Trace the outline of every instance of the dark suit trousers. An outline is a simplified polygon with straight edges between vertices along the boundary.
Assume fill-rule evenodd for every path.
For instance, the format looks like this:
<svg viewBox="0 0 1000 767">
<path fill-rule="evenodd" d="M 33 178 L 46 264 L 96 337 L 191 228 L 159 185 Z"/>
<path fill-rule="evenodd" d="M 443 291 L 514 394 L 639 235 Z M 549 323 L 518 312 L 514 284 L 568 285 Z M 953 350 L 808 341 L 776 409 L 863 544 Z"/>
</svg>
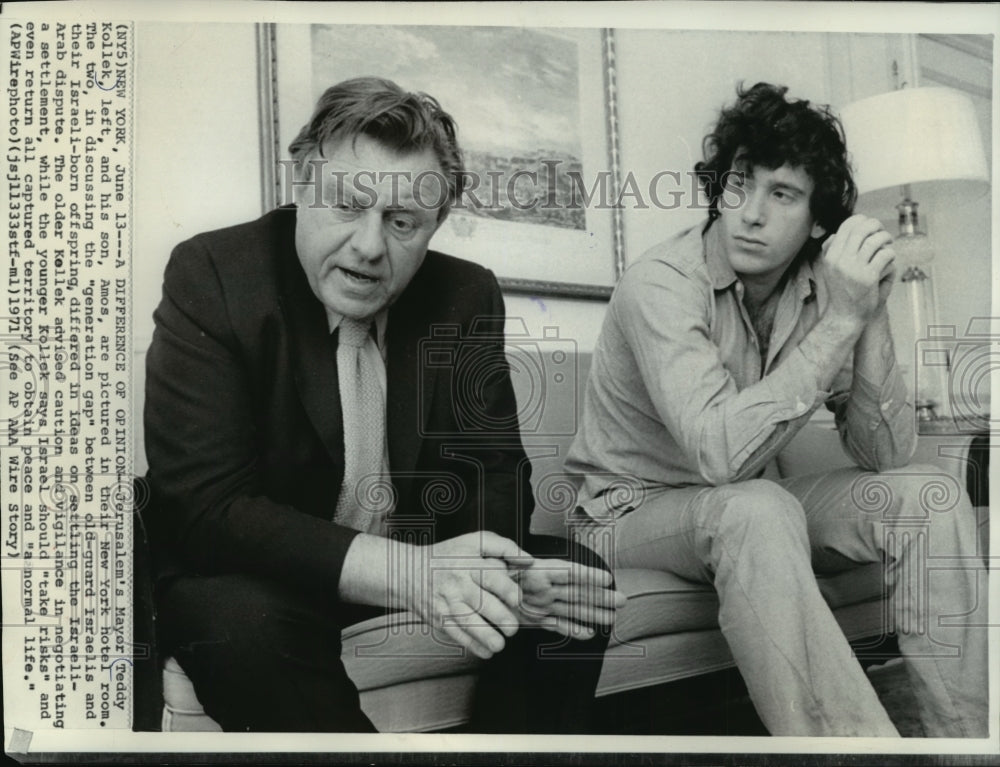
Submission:
<svg viewBox="0 0 1000 767">
<path fill-rule="evenodd" d="M 375 732 L 375 728 L 360 708 L 359 695 L 341 661 L 341 628 L 380 613 L 379 609 L 340 603 L 328 604 L 250 575 L 232 574 L 214 576 L 181 576 L 165 584 L 158 601 L 160 638 L 166 654 L 173 654 L 188 675 L 207 714 L 228 731 Z M 592 733 L 591 708 L 610 631 L 601 631 L 590 641 L 570 640 L 544 629 L 521 628 L 502 650 L 482 666 L 468 731 L 483 733 Z M 569 558 L 593 566 L 607 568 L 591 550 L 550 536 L 528 536 L 523 547 L 537 557 Z"/>
</svg>

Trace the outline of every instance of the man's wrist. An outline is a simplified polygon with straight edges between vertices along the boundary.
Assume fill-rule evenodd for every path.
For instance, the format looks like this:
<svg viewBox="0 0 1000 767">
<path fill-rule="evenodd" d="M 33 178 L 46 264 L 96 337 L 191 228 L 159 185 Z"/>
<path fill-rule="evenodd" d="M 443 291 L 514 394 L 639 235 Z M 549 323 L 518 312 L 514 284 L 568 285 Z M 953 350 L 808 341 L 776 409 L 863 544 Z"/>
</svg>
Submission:
<svg viewBox="0 0 1000 767">
<path fill-rule="evenodd" d="M 881 348 L 886 341 L 891 342 L 891 327 L 887 308 L 883 306 L 876 313 L 863 327 L 858 337 L 855 347 L 856 354 L 864 346 L 874 343 L 876 348 Z"/>
<path fill-rule="evenodd" d="M 856 340 L 864 330 L 867 324 L 865 320 L 854 312 L 839 310 L 830 307 L 820 316 L 820 322 L 824 323 L 835 336 L 848 340 Z"/>
<path fill-rule="evenodd" d="M 430 548 L 426 546 L 419 546 L 392 539 L 385 539 L 386 551 L 386 607 L 390 609 L 413 610 L 413 600 L 422 598 L 421 593 L 423 584 L 429 580 L 430 575 L 426 571 L 429 567 Z"/>
<path fill-rule="evenodd" d="M 426 566 L 418 547 L 375 535 L 360 533 L 354 537 L 345 557 L 339 584 L 339 595 L 345 601 L 395 609 L 409 609 L 413 590 L 412 579 L 420 574 Z"/>
</svg>

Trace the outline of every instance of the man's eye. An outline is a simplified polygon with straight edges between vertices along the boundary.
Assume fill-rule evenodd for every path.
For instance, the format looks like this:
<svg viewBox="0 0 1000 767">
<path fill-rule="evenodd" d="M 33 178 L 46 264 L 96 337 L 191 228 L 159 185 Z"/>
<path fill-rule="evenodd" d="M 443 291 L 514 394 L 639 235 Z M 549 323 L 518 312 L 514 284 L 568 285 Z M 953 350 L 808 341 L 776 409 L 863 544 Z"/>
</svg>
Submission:
<svg viewBox="0 0 1000 767">
<path fill-rule="evenodd" d="M 410 234 L 416 230 L 417 224 L 410 216 L 396 216 L 390 217 L 390 227 L 392 231 L 398 234 Z"/>
<path fill-rule="evenodd" d="M 349 218 L 355 216 L 359 211 L 358 207 L 349 202 L 343 201 L 336 201 L 331 204 L 331 209 L 338 217 Z"/>
</svg>

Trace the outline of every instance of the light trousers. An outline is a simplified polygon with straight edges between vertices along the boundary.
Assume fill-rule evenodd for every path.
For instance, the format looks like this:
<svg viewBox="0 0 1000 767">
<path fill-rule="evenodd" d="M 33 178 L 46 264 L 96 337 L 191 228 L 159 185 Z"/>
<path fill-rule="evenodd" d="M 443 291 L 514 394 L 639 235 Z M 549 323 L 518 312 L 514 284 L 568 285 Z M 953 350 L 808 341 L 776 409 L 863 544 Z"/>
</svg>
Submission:
<svg viewBox="0 0 1000 767">
<path fill-rule="evenodd" d="M 915 465 L 879 474 L 850 469 L 773 481 L 760 479 L 727 485 L 647 491 L 639 506 L 604 529 L 613 538 L 613 567 L 662 569 L 692 581 L 713 583 L 720 601 L 719 623 L 763 723 L 773 735 L 896 736 L 897 732 L 819 590 L 814 572 L 837 572 L 862 563 L 883 562 L 889 607 L 886 632 L 895 631 L 920 708 L 919 714 L 927 736 L 983 737 L 987 735 L 987 630 L 983 606 L 987 602 L 985 565 L 977 549 L 976 519 L 968 499 L 956 481 L 936 467 Z"/>
</svg>

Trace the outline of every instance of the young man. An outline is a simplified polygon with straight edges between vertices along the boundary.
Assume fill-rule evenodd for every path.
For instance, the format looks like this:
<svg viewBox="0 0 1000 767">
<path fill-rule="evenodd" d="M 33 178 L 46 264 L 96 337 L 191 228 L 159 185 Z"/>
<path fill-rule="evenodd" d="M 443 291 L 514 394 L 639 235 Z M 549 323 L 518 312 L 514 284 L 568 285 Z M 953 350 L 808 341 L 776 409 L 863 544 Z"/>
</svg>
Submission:
<svg viewBox="0 0 1000 767">
<path fill-rule="evenodd" d="M 855 563 L 883 561 L 899 639 L 920 704 L 921 720 L 928 735 L 986 736 L 986 631 L 937 618 L 970 613 L 978 600 L 975 568 L 932 571 L 925 588 L 912 580 L 925 542 L 931 554 L 976 559 L 974 516 L 964 495 L 930 510 L 921 502 L 926 476 L 939 470 L 906 465 L 915 446 L 913 409 L 896 365 L 886 306 L 894 275 L 892 241 L 876 219 L 850 215 L 856 196 L 839 122 L 827 110 L 785 98 L 786 89 L 762 83 L 740 93 L 705 141 L 706 158 L 696 169 L 712 203 L 707 223 L 654 247 L 626 272 L 614 293 L 595 352 L 580 430 L 567 458 L 567 470 L 581 477 L 578 514 L 595 525 L 612 524 L 617 567 L 663 568 L 687 579 L 713 583 L 720 600 L 719 622 L 765 726 L 775 735 L 897 735 L 819 590 L 812 571 L 835 571 Z M 843 447 L 859 468 L 775 481 L 760 479 L 765 466 L 824 403 L 834 412 Z M 896 519 L 926 520 L 927 538 L 890 535 Z M 641 502 L 617 506 L 619 482 L 639 487 Z"/>
<path fill-rule="evenodd" d="M 566 540 L 527 535 L 533 501 L 517 426 L 516 404 L 503 349 L 504 304 L 496 280 L 485 268 L 428 250 L 431 238 L 462 191 L 462 161 L 452 120 L 432 98 L 375 78 L 360 78 L 328 88 L 290 149 L 296 163 L 295 206 L 280 208 L 253 222 L 201 235 L 176 247 L 168 265 L 147 365 L 145 433 L 153 500 L 151 532 L 159 566 L 156 593 L 164 652 L 173 654 L 189 676 L 207 713 L 227 730 L 374 731 L 340 659 L 342 627 L 377 611 L 407 609 L 426 620 L 439 639 L 489 661 L 480 675 L 470 729 L 479 732 L 585 732 L 614 610 L 623 603 L 602 563 L 582 548 L 568 549 Z M 491 365 L 489 379 L 461 380 L 478 372 L 468 356 Z M 424 353 L 431 343 L 447 344 L 432 365 Z M 478 396 L 457 401 L 452 394 L 463 387 Z M 449 328 L 448 340 L 435 340 L 434 328 Z"/>
</svg>

